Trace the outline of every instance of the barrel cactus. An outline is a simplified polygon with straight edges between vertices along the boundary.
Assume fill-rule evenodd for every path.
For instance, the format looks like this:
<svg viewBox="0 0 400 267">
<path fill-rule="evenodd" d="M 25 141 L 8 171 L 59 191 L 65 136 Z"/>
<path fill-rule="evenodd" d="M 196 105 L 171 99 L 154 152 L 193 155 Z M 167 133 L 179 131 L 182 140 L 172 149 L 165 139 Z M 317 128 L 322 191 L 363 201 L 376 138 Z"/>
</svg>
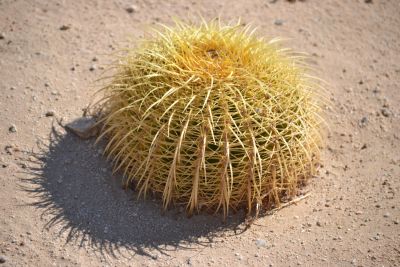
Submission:
<svg viewBox="0 0 400 267">
<path fill-rule="evenodd" d="M 152 192 L 162 198 L 164 208 L 174 205 L 186 205 L 188 215 L 201 210 L 222 211 L 225 217 L 230 210 L 244 208 L 249 212 L 259 207 L 270 208 L 278 205 L 282 200 L 296 195 L 299 187 L 314 173 L 318 155 L 318 140 L 319 110 L 315 79 L 308 76 L 300 54 L 282 48 L 277 40 L 266 41 L 256 36 L 250 29 L 239 24 L 221 25 L 219 20 L 196 24 L 187 24 L 179 22 L 172 28 L 164 27 L 132 49 L 127 49 L 114 68 L 114 74 L 104 88 L 105 98 L 100 104 L 102 129 L 100 138 L 104 137 L 106 141 L 105 153 L 112 159 L 116 170 L 121 170 L 128 184 L 134 183 L 140 197 Z"/>
</svg>

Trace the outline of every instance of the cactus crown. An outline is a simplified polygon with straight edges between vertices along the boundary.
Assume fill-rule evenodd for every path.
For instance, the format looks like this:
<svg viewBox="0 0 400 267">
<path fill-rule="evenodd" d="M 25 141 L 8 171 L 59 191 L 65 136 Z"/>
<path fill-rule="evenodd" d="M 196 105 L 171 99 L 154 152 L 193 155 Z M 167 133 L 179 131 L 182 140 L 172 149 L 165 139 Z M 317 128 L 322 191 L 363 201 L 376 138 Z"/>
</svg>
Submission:
<svg viewBox="0 0 400 267">
<path fill-rule="evenodd" d="M 255 36 L 249 27 L 243 27 L 238 24 L 221 26 L 219 20 L 190 26 L 179 22 L 174 28 L 165 27 L 151 39 L 143 41 L 137 48 L 128 50 L 116 66 L 116 73 L 109 84 L 105 86 L 106 99 L 101 104 L 103 111 L 103 128 L 101 137 L 107 137 L 106 153 L 113 159 L 115 170 L 122 170 L 128 182 L 134 182 L 140 194 L 145 196 L 149 191 L 161 193 L 165 209 L 172 203 L 186 205 L 189 214 L 204 208 L 217 211 L 222 208 L 225 217 L 230 208 L 246 207 L 250 213 L 253 207 L 278 205 L 284 197 L 294 196 L 300 184 L 315 172 L 313 167 L 318 151 L 318 108 L 314 92 L 315 84 L 307 75 L 300 55 L 280 47 L 275 40 L 265 41 Z"/>
</svg>

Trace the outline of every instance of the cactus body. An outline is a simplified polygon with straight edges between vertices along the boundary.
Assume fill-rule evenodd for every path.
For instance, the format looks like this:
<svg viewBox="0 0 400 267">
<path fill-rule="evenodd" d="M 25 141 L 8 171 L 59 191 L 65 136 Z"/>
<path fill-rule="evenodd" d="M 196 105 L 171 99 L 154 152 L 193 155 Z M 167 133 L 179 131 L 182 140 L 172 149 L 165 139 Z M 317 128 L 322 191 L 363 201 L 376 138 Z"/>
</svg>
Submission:
<svg viewBox="0 0 400 267">
<path fill-rule="evenodd" d="M 141 196 L 149 192 L 160 193 L 165 209 L 172 203 L 186 205 L 189 214 L 205 208 L 213 211 L 222 210 L 225 216 L 231 208 L 236 209 L 244 207 L 249 211 L 260 206 L 268 207 L 279 205 L 282 198 L 294 196 L 300 184 L 313 174 L 315 159 L 318 154 L 318 112 L 313 81 L 307 76 L 299 55 L 281 47 L 273 40 L 267 42 L 249 33 L 249 28 L 238 25 L 222 26 L 217 20 L 197 26 L 179 23 L 173 28 L 166 28 L 152 39 L 144 41 L 138 48 L 129 50 L 117 65 L 112 81 L 105 87 L 106 97 L 102 104 L 103 116 L 102 136 L 107 139 L 106 152 L 113 161 L 116 170 L 121 170 L 129 182 L 134 182 Z"/>
</svg>

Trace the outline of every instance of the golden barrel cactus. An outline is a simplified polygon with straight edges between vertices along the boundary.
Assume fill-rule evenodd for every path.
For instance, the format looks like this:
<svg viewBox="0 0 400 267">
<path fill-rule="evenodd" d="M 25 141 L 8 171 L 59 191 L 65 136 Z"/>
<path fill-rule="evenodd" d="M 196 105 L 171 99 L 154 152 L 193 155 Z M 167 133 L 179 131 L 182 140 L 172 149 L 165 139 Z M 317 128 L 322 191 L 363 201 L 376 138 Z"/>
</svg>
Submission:
<svg viewBox="0 0 400 267">
<path fill-rule="evenodd" d="M 101 104 L 103 125 L 101 137 L 106 137 L 107 143 L 105 150 L 114 163 L 115 170 L 122 170 L 127 183 L 134 183 L 140 195 L 146 195 L 149 191 L 161 194 L 165 209 L 172 204 L 185 205 L 189 214 L 204 209 L 215 211 L 222 209 L 225 217 L 230 209 L 246 208 L 250 212 L 253 208 L 278 206 L 282 199 L 294 196 L 300 184 L 313 174 L 318 150 L 318 108 L 313 79 L 308 76 L 300 55 L 280 47 L 275 40 L 267 41 L 255 36 L 249 29 L 238 24 L 221 26 L 220 21 L 216 20 L 198 25 L 178 23 L 172 28 L 166 27 L 124 54 L 116 65 L 111 81 L 103 88 L 106 96 Z"/>
</svg>

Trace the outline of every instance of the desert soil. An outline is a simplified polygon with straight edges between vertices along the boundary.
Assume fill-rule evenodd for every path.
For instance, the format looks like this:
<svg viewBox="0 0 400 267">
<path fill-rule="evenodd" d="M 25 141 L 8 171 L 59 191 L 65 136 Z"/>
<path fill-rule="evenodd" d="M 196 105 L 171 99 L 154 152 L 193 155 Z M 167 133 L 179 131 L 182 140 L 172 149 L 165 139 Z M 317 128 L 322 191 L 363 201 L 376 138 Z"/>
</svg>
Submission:
<svg viewBox="0 0 400 267">
<path fill-rule="evenodd" d="M 400 2 L 396 0 L 324 0 L 288 1 L 284 0 L 196 1 L 93 1 L 44 1 L 0 0 L 0 262 L 0 266 L 291 266 L 400 266 L 400 260 L 400 64 Z M 172 25 L 173 17 L 198 20 L 198 14 L 209 20 L 219 15 L 224 22 L 242 17 L 242 22 L 256 25 L 260 36 L 288 38 L 285 45 L 308 54 L 315 74 L 324 80 L 330 105 L 324 108 L 328 128 L 322 152 L 322 168 L 304 190 L 310 193 L 309 197 L 274 214 L 260 218 L 246 231 L 242 212 L 230 216 L 225 224 L 220 217 L 203 214 L 188 218 L 178 208 L 161 215 L 159 201 L 153 199 L 137 200 L 134 192 L 121 190 L 119 174 L 112 175 L 111 165 L 101 154 L 102 145 L 95 145 L 93 140 L 83 140 L 65 131 L 57 122 L 78 119 L 98 88 L 94 82 L 113 59 L 110 53 L 135 41 L 157 22 Z"/>
</svg>

